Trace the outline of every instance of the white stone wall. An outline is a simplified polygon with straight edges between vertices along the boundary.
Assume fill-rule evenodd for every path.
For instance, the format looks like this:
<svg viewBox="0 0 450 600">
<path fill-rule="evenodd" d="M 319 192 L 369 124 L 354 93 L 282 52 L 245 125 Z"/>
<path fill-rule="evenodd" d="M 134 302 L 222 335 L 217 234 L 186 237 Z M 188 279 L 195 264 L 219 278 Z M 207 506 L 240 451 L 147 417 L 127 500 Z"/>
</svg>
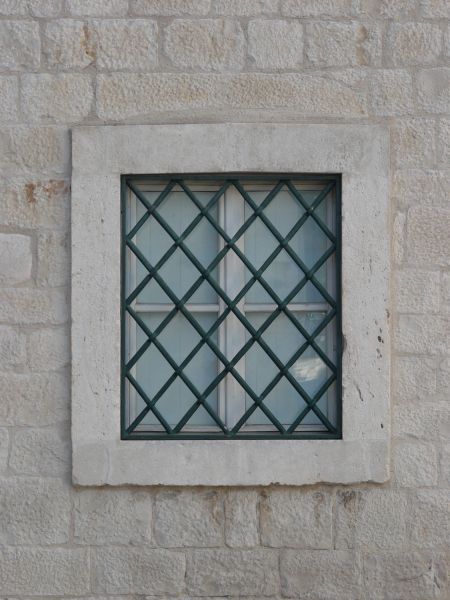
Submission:
<svg viewBox="0 0 450 600">
<path fill-rule="evenodd" d="M 0 473 L 0 596 L 21 599 L 33 597 L 102 598 L 243 596 L 321 600 L 449 600 L 450 590 L 450 0 L 0 0 Z M 391 481 L 384 485 L 243 489 L 168 489 L 148 488 L 74 489 L 70 483 L 69 402 L 69 334 L 70 128 L 78 124 L 221 122 L 228 121 L 387 123 L 391 132 L 391 194 L 393 210 L 393 448 Z"/>
</svg>

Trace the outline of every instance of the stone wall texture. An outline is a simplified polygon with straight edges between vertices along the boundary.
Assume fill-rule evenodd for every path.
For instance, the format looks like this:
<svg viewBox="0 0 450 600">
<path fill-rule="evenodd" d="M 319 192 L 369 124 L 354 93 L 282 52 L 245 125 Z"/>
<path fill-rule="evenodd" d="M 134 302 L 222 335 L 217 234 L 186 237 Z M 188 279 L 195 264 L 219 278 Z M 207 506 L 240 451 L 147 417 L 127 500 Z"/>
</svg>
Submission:
<svg viewBox="0 0 450 600">
<path fill-rule="evenodd" d="M 450 0 L 0 0 L 0 598 L 117 598 L 281 597 L 308 600 L 450 600 Z M 264 121 L 318 123 L 386 123 L 391 133 L 393 377 L 392 479 L 386 485 L 314 486 L 303 488 L 208 489 L 142 488 L 78 489 L 71 485 L 69 306 L 70 277 L 70 129 L 79 124 L 222 122 Z"/>
</svg>

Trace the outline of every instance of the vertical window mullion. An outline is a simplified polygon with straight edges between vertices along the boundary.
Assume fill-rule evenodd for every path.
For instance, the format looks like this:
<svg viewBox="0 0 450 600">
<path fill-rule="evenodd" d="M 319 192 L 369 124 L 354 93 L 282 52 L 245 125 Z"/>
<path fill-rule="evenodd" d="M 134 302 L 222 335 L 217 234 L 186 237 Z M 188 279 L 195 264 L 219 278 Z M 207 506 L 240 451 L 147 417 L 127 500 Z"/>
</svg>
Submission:
<svg viewBox="0 0 450 600">
<path fill-rule="evenodd" d="M 235 187 L 229 187 L 225 194 L 224 229 L 231 238 L 245 221 L 245 201 Z M 228 428 L 232 428 L 238 421 L 245 411 L 245 392 L 235 379 L 231 373 L 225 378 L 226 410 L 225 422 Z M 245 266 L 231 249 L 226 255 L 224 262 L 225 273 L 224 277 L 225 289 L 227 296 L 233 299 L 245 285 Z M 225 321 L 225 354 L 230 361 L 245 343 L 246 332 L 244 326 L 232 312 Z M 243 358 L 235 366 L 236 371 L 245 379 L 245 359 Z M 242 235 L 235 245 L 244 253 L 244 237 Z M 242 299 L 237 307 L 240 311 L 244 312 L 244 299 Z"/>
</svg>

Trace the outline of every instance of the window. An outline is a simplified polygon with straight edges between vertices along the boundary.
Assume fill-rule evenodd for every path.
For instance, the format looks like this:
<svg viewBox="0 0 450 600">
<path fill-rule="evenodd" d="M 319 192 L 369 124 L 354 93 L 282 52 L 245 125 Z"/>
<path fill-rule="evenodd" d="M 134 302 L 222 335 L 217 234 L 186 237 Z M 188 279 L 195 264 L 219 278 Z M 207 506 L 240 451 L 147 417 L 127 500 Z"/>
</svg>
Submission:
<svg viewBox="0 0 450 600">
<path fill-rule="evenodd" d="M 339 190 L 340 180 L 338 176 L 234 176 L 201 175 L 180 177 L 123 177 L 123 308 L 122 365 L 123 423 L 122 438 L 261 438 L 340 437 L 340 344 L 339 244 L 338 237 L 340 214 Z"/>
<path fill-rule="evenodd" d="M 390 231 L 388 130 L 380 125 L 354 124 L 230 123 L 200 124 L 90 126 L 75 128 L 72 134 L 72 239 L 71 332 L 72 378 L 71 403 L 73 482 L 78 485 L 106 485 L 237 486 L 246 485 L 385 482 L 390 470 Z M 154 411 L 147 408 L 181 365 L 192 387 L 179 374 L 154 404 L 170 427 L 166 428 Z M 289 295 L 323 257 L 327 258 L 304 287 Z M 255 277 L 259 277 L 230 312 L 230 301 Z M 166 284 L 160 285 L 153 269 L 169 250 L 173 253 L 157 271 Z M 291 371 L 303 394 L 284 373 L 295 355 L 296 370 Z M 252 337 L 273 317 L 273 321 L 256 343 Z M 282 245 L 274 262 L 264 263 Z M 276 421 L 258 404 L 260 397 Z M 264 396 L 268 386 L 278 376 L 277 384 Z M 196 349 L 191 362 L 184 364 L 187 355 Z M 130 382 L 132 376 L 145 395 Z M 288 240 L 296 225 L 300 229 Z"/>
</svg>

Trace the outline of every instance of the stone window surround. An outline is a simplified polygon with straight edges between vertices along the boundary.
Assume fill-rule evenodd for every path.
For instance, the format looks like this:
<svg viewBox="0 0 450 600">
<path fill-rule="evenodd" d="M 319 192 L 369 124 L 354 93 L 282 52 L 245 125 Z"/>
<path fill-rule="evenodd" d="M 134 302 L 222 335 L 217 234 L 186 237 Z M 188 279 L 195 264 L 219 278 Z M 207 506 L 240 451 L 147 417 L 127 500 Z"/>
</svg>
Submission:
<svg viewBox="0 0 450 600">
<path fill-rule="evenodd" d="M 383 482 L 389 478 L 390 410 L 390 334 L 389 311 L 390 277 L 390 212 L 388 192 L 388 130 L 381 125 L 311 124 L 232 124 L 90 126 L 74 128 L 72 139 L 72 433 L 73 482 L 78 485 L 246 485 Z M 343 366 L 343 440 L 120 440 L 120 175 L 125 174 L 155 174 L 217 172 L 342 173 L 342 323 L 344 339 Z"/>
</svg>

